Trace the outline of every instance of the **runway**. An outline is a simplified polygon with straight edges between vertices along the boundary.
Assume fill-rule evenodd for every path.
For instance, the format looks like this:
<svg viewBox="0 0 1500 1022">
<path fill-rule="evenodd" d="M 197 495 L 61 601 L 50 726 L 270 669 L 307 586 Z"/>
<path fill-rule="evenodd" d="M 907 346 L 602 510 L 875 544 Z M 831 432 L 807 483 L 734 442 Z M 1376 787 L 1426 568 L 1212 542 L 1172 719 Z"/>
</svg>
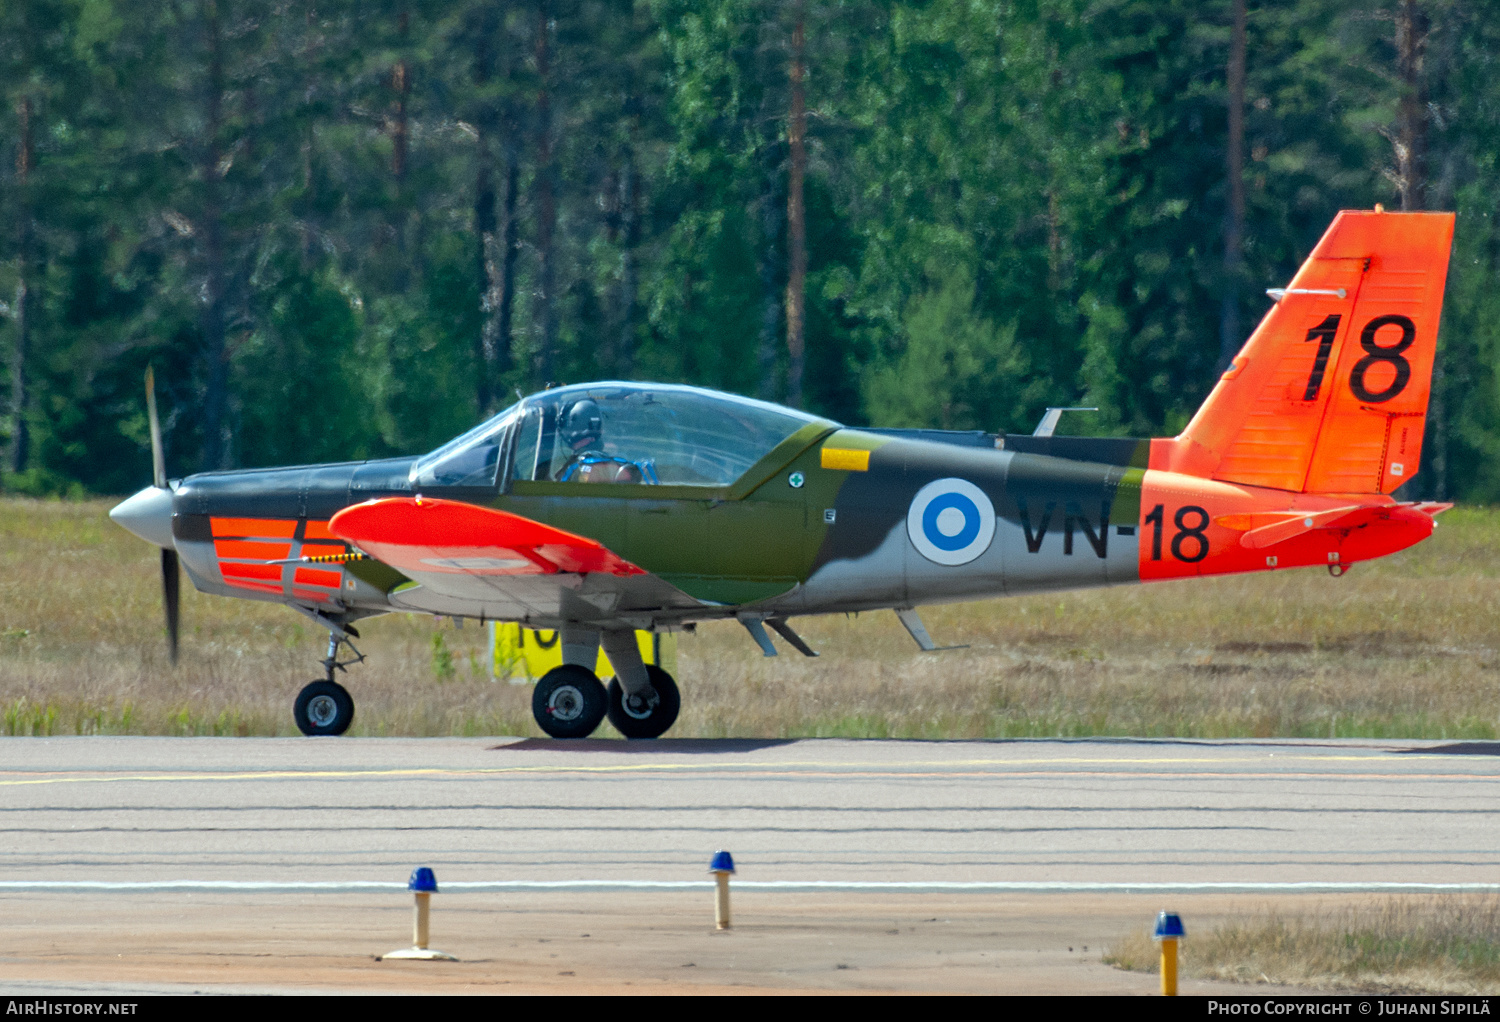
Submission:
<svg viewBox="0 0 1500 1022">
<path fill-rule="evenodd" d="M 503 739 L 309 739 L 0 738 L 0 894 L 9 922 L 0 952 L 0 990 L 11 994 L 312 991 L 497 992 L 859 991 L 1151 993 L 1156 978 L 1104 966 L 1100 951 L 1168 907 L 1185 913 L 1190 934 L 1244 909 L 1340 904 L 1378 891 L 1500 890 L 1492 815 L 1500 789 L 1500 743 L 1075 741 L 926 742 L 762 741 L 561 742 Z M 405 877 L 418 864 L 435 868 L 442 891 L 434 907 L 434 943 L 464 960 L 447 966 L 378 960 L 410 937 Z M 736 928 L 713 932 L 705 866 L 718 847 L 735 854 Z M 1187 982 L 1184 992 L 1276 992 L 1271 988 Z"/>
<path fill-rule="evenodd" d="M 1212 885 L 1468 885 L 1500 882 L 1492 813 L 1500 787 L 1500 743 L 1032 741 L 989 742 L 767 741 L 562 742 L 527 740 L 50 738 L 0 740 L 0 862 L 9 883 L 210 881 L 278 885 L 400 883 L 414 865 L 431 865 L 446 882 L 488 884 L 536 882 L 698 883 L 714 849 L 731 849 L 742 881 L 783 883 L 1023 885 L 1022 889 Z"/>
</svg>

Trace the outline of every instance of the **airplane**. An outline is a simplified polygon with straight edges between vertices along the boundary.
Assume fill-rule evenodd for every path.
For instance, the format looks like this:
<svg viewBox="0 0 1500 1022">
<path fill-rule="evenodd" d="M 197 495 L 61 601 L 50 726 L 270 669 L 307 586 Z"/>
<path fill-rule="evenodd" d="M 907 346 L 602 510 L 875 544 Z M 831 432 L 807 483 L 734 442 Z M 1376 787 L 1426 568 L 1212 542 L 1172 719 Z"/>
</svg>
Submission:
<svg viewBox="0 0 1500 1022">
<path fill-rule="evenodd" d="M 1394 499 L 1418 471 L 1454 218 L 1447 213 L 1390 213 L 1341 211 L 1286 288 L 1270 290 L 1271 308 L 1181 434 L 1167 439 L 1055 436 L 1062 409 L 1050 409 L 1033 435 L 845 426 L 798 410 L 694 386 L 618 381 L 559 386 L 533 394 L 428 455 L 358 462 L 205 473 L 167 480 L 151 379 L 147 383 L 155 482 L 112 509 L 113 521 L 160 548 L 169 649 L 176 662 L 179 562 L 199 592 L 284 603 L 329 631 L 324 677 L 303 687 L 294 704 L 295 724 L 307 735 L 341 735 L 353 721 L 353 699 L 334 674 L 359 661 L 357 621 L 395 610 L 559 630 L 564 662 L 536 681 L 532 712 L 540 729 L 554 738 L 588 737 L 606 717 L 627 739 L 660 737 L 677 719 L 682 697 L 670 673 L 642 660 L 636 632 L 692 631 L 699 621 L 736 620 L 768 657 L 778 653 L 767 629 L 803 655 L 817 655 L 789 623 L 796 617 L 892 608 L 922 650 L 938 649 L 918 615 L 918 606 L 1055 590 L 1322 565 L 1335 574 L 1427 539 L 1446 504 Z M 601 646 L 615 675 L 606 685 L 595 672 Z"/>
</svg>

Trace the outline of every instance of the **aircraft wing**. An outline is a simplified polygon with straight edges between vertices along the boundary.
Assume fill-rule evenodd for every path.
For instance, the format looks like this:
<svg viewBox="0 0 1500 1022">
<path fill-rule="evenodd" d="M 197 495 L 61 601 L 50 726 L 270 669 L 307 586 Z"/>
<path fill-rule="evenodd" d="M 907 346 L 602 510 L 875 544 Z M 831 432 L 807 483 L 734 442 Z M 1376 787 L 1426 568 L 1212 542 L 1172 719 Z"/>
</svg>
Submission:
<svg viewBox="0 0 1500 1022">
<path fill-rule="evenodd" d="M 567 619 L 645 628 L 658 612 L 679 619 L 683 610 L 703 608 L 703 604 L 591 539 L 504 511 L 443 499 L 401 497 L 372 500 L 340 510 L 329 522 L 329 531 L 412 579 L 418 586 L 393 592 L 391 602 L 412 610 L 540 621 Z"/>
</svg>

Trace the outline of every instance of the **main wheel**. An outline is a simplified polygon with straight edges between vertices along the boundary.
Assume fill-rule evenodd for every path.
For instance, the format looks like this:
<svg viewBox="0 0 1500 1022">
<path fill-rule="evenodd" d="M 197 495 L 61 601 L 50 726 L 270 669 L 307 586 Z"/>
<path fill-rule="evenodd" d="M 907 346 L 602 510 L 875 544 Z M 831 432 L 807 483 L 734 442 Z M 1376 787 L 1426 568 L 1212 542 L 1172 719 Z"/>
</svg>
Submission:
<svg viewBox="0 0 1500 1022">
<path fill-rule="evenodd" d="M 294 703 L 294 717 L 297 725 L 303 734 L 311 736 L 334 736 L 343 734 L 351 725 L 354 713 L 354 704 L 351 696 L 344 687 L 335 682 L 327 680 L 317 680 L 302 688 Z"/>
<path fill-rule="evenodd" d="M 650 682 L 655 691 L 654 699 L 626 695 L 618 678 L 612 678 L 608 687 L 609 705 L 608 714 L 611 724 L 627 738 L 656 738 L 666 732 L 675 722 L 680 710 L 680 694 L 673 677 L 659 666 L 648 664 L 646 668 Z"/>
<path fill-rule="evenodd" d="M 562 665 L 547 672 L 536 684 L 533 695 L 533 715 L 540 728 L 553 738 L 580 738 L 589 736 L 604 718 L 608 704 L 608 698 L 603 685 L 594 673 L 581 666 Z"/>
</svg>

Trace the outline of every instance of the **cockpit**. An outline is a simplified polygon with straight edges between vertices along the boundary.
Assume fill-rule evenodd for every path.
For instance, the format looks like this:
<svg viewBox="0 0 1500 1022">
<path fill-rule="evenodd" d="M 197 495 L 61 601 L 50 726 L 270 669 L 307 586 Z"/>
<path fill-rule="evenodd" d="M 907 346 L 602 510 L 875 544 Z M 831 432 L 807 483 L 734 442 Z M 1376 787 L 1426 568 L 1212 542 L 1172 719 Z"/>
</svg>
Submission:
<svg viewBox="0 0 1500 1022">
<path fill-rule="evenodd" d="M 681 385 L 611 382 L 560 387 L 533 395 L 416 462 L 411 475 L 417 487 L 496 487 L 502 464 L 509 480 L 719 487 L 731 484 L 782 441 L 805 426 L 821 419 L 767 402 Z"/>
</svg>

